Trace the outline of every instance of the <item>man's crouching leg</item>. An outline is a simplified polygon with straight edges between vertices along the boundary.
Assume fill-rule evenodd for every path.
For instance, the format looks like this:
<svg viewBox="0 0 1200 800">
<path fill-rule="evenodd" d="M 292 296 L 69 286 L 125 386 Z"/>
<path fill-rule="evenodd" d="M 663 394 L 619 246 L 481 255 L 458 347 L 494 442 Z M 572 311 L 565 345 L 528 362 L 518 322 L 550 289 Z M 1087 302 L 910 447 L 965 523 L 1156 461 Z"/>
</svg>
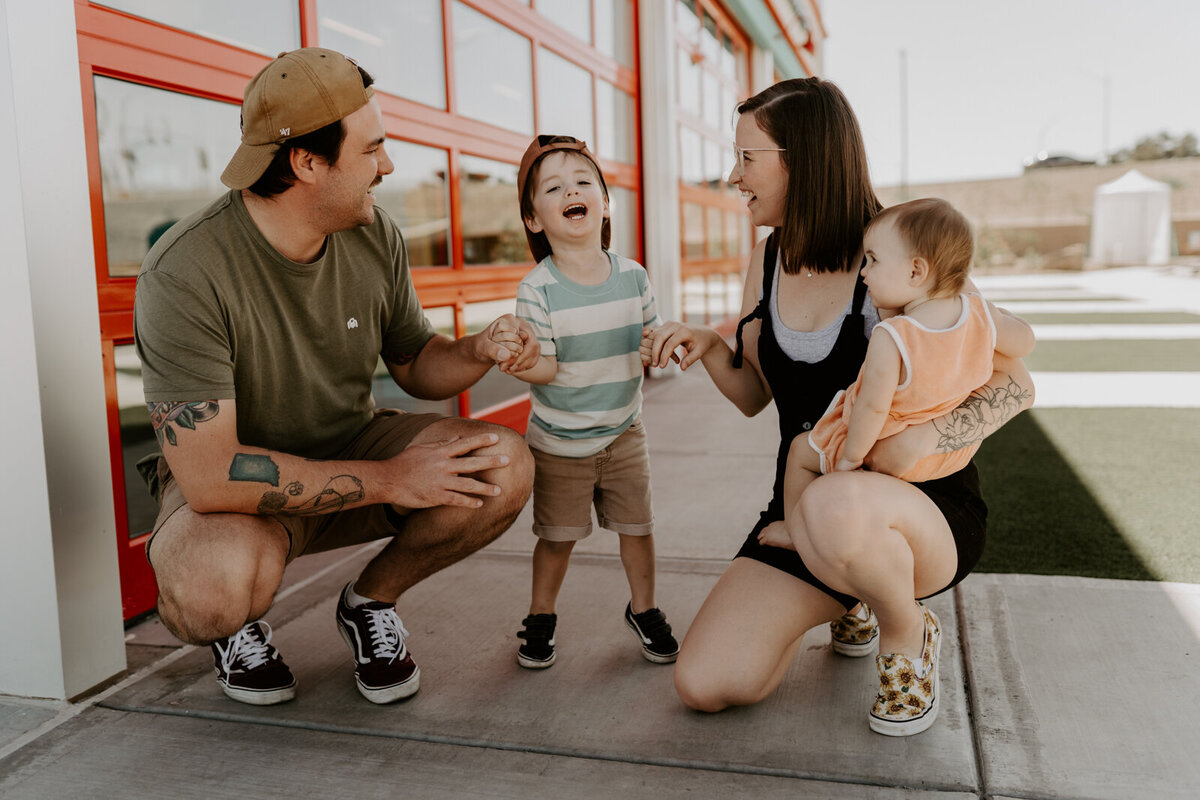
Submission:
<svg viewBox="0 0 1200 800">
<path fill-rule="evenodd" d="M 494 424 L 457 418 L 445 418 L 425 428 L 410 444 L 442 442 L 457 437 L 463 438 L 491 432 L 499 438 L 496 444 L 474 451 L 473 455 L 507 455 L 508 466 L 476 473 L 472 477 L 500 488 L 499 495 L 481 497 L 482 505 L 477 508 L 443 506 L 412 511 L 406 515 L 403 529 L 369 564 L 354 584 L 356 593 L 385 602 L 394 602 L 404 591 L 438 571 L 459 561 L 490 543 L 510 527 L 525 505 L 532 490 L 533 459 L 522 437 L 510 428 Z"/>
</svg>

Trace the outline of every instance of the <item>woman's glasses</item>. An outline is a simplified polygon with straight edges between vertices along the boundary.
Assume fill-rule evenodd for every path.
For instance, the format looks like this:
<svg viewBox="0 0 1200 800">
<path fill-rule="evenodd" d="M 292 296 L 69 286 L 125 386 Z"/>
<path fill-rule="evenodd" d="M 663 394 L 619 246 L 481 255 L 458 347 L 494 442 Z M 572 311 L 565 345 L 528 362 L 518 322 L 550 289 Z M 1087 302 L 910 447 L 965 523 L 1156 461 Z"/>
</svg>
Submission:
<svg viewBox="0 0 1200 800">
<path fill-rule="evenodd" d="M 732 146 L 735 156 L 735 164 L 740 171 L 744 171 L 745 165 L 745 153 L 750 152 L 758 152 L 762 151 L 773 152 L 785 152 L 786 148 L 745 148 L 738 146 L 735 142 Z"/>
</svg>

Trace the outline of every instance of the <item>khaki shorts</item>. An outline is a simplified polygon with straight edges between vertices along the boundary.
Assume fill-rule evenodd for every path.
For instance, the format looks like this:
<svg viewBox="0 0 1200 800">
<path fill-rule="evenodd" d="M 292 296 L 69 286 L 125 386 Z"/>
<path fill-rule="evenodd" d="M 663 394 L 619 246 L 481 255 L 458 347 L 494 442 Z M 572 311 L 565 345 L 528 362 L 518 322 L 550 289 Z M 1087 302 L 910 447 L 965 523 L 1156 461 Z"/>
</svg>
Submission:
<svg viewBox="0 0 1200 800">
<path fill-rule="evenodd" d="M 530 448 L 535 462 L 533 532 L 540 538 L 550 541 L 577 541 L 586 538 L 592 531 L 591 508 L 594 503 L 598 525 L 621 534 L 640 536 L 652 534 L 653 519 L 651 499 L 650 472 L 646 433 L 639 418 L 610 445 L 594 455 L 583 457 L 561 457 Z"/>
<path fill-rule="evenodd" d="M 290 541 L 288 562 L 303 554 L 325 551 L 394 536 L 404 527 L 404 516 L 388 504 L 372 504 L 344 511 L 308 516 L 279 515 L 275 517 L 288 533 Z M 446 417 L 439 414 L 413 414 L 391 409 L 377 409 L 374 417 L 357 437 L 330 460 L 383 460 L 402 452 L 423 429 Z M 164 459 L 160 456 L 157 462 L 160 509 L 146 550 L 148 559 L 153 538 L 168 519 L 187 504 Z"/>
</svg>

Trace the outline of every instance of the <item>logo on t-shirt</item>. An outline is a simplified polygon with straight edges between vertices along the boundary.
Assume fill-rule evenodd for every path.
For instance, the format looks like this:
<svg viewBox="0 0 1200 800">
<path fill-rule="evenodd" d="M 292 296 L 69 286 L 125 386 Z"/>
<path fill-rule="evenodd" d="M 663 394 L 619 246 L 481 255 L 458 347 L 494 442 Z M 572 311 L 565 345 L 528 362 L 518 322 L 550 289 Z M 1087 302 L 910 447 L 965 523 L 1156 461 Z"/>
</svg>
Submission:
<svg viewBox="0 0 1200 800">
<path fill-rule="evenodd" d="M 347 329 L 351 329 L 358 328 L 359 324 L 356 318 L 352 317 L 347 320 L 346 325 Z"/>
</svg>

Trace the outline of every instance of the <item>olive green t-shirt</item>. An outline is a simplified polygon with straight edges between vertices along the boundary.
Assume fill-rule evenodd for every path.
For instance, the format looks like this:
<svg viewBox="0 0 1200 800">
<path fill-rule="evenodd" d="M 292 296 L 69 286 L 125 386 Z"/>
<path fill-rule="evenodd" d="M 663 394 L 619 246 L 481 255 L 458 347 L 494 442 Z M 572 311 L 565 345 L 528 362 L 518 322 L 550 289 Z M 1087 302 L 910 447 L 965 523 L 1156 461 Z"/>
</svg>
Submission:
<svg viewBox="0 0 1200 800">
<path fill-rule="evenodd" d="M 364 428 L 373 414 L 372 378 L 380 355 L 415 353 L 435 334 L 421 308 L 411 278 L 405 245 L 396 224 L 378 207 L 374 223 L 328 235 L 321 257 L 309 264 L 294 263 L 276 251 L 253 224 L 239 192 L 233 190 L 203 210 L 180 221 L 159 239 L 146 257 L 138 277 L 134 316 L 136 348 L 142 364 L 146 402 L 235 399 L 239 442 L 311 458 L 329 458 Z"/>
</svg>

